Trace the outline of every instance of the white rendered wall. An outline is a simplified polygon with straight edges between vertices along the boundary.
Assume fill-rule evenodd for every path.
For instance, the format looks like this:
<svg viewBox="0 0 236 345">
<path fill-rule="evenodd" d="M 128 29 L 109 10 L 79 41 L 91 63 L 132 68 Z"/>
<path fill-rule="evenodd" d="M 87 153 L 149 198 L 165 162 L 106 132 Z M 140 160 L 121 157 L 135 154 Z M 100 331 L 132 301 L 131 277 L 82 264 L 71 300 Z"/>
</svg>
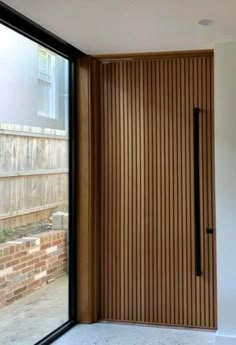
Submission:
<svg viewBox="0 0 236 345">
<path fill-rule="evenodd" d="M 218 331 L 216 339 L 216 345 L 236 345 L 236 42 L 220 43 L 215 45 L 215 111 L 215 151 L 216 173 L 216 213 L 217 235 L 217 271 L 218 305 Z"/>
<path fill-rule="evenodd" d="M 55 55 L 56 61 L 56 94 L 57 102 L 56 106 L 57 112 L 57 119 L 52 119 L 48 117 L 38 115 L 38 44 L 0 23 L 0 123 L 19 124 L 29 126 L 36 126 L 44 128 L 63 129 L 68 126 L 68 101 L 67 97 L 68 89 L 68 61 L 58 55 Z"/>
</svg>

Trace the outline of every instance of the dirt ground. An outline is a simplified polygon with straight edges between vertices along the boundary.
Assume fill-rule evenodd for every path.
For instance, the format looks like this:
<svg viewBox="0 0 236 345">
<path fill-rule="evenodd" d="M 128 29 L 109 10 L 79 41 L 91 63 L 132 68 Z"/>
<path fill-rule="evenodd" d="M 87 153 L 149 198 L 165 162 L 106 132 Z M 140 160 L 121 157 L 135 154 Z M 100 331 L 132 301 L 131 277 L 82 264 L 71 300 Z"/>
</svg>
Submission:
<svg viewBox="0 0 236 345">
<path fill-rule="evenodd" d="M 24 237 L 29 236 L 43 232 L 50 231 L 52 228 L 52 223 L 51 218 L 40 222 L 39 222 L 16 228 L 6 230 L 0 229 L 0 243 L 15 240 Z"/>
<path fill-rule="evenodd" d="M 49 217 L 49 218 L 39 222 L 34 222 L 36 223 L 26 225 L 15 228 L 7 229 L 2 229 L 0 226 L 0 243 L 19 239 L 20 238 L 29 236 L 44 232 L 50 231 L 52 228 L 52 217 Z M 64 206 L 61 206 L 54 209 L 53 213 L 56 212 L 60 211 L 64 212 L 68 212 L 68 208 L 65 204 Z"/>
</svg>

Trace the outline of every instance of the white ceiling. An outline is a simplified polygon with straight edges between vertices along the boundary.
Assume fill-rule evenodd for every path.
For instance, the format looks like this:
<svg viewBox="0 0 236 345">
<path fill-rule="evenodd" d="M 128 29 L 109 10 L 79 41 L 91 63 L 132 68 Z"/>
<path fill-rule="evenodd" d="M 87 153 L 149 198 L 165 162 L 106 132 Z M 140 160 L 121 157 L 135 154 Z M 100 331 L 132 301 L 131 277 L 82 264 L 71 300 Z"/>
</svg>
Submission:
<svg viewBox="0 0 236 345">
<path fill-rule="evenodd" d="M 93 54 L 163 51 L 201 49 L 212 48 L 215 41 L 236 40 L 236 0 L 5 0 L 4 2 L 47 29 L 86 53 Z M 209 18 L 213 20 L 213 25 L 206 27 L 199 26 L 198 21 L 204 18 Z"/>
</svg>

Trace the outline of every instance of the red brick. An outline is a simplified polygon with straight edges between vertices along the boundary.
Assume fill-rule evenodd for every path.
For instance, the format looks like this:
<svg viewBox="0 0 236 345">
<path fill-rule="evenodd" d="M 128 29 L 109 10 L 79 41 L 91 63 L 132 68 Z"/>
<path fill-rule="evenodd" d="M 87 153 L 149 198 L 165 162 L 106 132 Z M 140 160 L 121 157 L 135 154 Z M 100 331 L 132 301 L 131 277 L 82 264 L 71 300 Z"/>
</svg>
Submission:
<svg viewBox="0 0 236 345">
<path fill-rule="evenodd" d="M 11 245 L 13 246 L 10 246 L 9 250 L 10 254 L 13 254 L 15 251 L 15 246 Z"/>
<path fill-rule="evenodd" d="M 36 259 L 33 259 L 28 262 L 27 261 L 27 265 L 31 266 L 32 265 L 36 264 L 41 260 L 38 258 L 34 258 Z"/>
<path fill-rule="evenodd" d="M 6 281 L 0 284 L 1 296 L 4 292 L 4 290 L 3 290 L 7 285 L 8 284 Z"/>
<path fill-rule="evenodd" d="M 24 241 L 23 243 L 17 244 L 15 247 L 15 253 L 21 252 L 26 250 L 26 245 Z"/>
<path fill-rule="evenodd" d="M 52 246 L 59 245 L 61 245 L 63 243 L 62 240 L 58 240 L 53 242 L 52 241 Z"/>
<path fill-rule="evenodd" d="M 42 261 L 40 262 L 35 265 L 35 269 L 39 268 L 45 265 L 45 261 Z"/>
<path fill-rule="evenodd" d="M 22 273 L 26 273 L 34 270 L 34 266 L 32 265 L 30 266 L 28 266 L 22 270 Z"/>
<path fill-rule="evenodd" d="M 48 254 L 46 254 L 42 256 L 41 259 L 42 260 L 46 260 L 51 256 Z"/>
<path fill-rule="evenodd" d="M 26 267 L 26 263 L 21 263 L 17 265 L 13 268 L 13 271 L 21 270 L 21 269 Z"/>
<path fill-rule="evenodd" d="M 58 257 L 57 256 L 53 256 L 49 258 L 48 261 L 50 263 L 57 262 L 58 261 Z"/>
<path fill-rule="evenodd" d="M 1 295 L 0 300 L 1 301 L 3 301 L 3 299 L 6 303 L 7 299 L 8 299 L 12 297 L 13 296 L 12 292 L 10 292 L 4 295 Z"/>
<path fill-rule="evenodd" d="M 1 258 L 0 259 L 0 264 L 5 263 L 13 259 L 13 256 L 11 255 L 7 255 L 9 256 L 5 256 Z"/>
<path fill-rule="evenodd" d="M 48 248 L 51 247 L 51 243 L 46 243 L 40 246 L 40 250 L 43 250 Z"/>
<path fill-rule="evenodd" d="M 48 270 L 47 269 L 47 273 L 48 275 L 57 271 L 57 267 L 53 267 L 55 268 L 52 268 Z"/>
<path fill-rule="evenodd" d="M 23 252 L 19 252 L 14 255 L 14 258 L 20 258 L 27 255 L 27 251 L 21 251 Z"/>
<path fill-rule="evenodd" d="M 7 293 L 9 294 L 1 295 L 0 299 L 0 303 L 4 303 L 4 305 L 6 305 L 6 301 L 10 298 L 12 297 L 12 293 Z"/>
<path fill-rule="evenodd" d="M 6 268 L 16 265 L 20 262 L 19 259 L 14 259 L 16 260 L 13 260 L 9 262 L 8 261 L 5 265 Z"/>
<path fill-rule="evenodd" d="M 42 285 L 42 284 L 41 280 L 37 280 L 33 282 L 29 284 L 28 284 L 27 288 L 29 289 L 38 287 Z"/>
<path fill-rule="evenodd" d="M 42 266 L 40 269 L 40 272 L 45 271 L 47 270 L 48 266 L 44 265 L 46 266 Z"/>
<path fill-rule="evenodd" d="M 26 288 L 28 287 L 24 286 L 20 288 L 18 288 L 18 289 L 14 291 L 14 295 L 17 295 L 21 293 L 26 290 Z"/>
<path fill-rule="evenodd" d="M 24 296 L 21 294 L 16 296 L 15 296 L 7 300 L 6 301 L 7 306 L 9 304 L 10 304 L 19 299 Z"/>
<path fill-rule="evenodd" d="M 6 281 L 6 277 L 0 277 L 0 283 L 2 283 Z"/>
<path fill-rule="evenodd" d="M 37 274 L 41 272 L 46 271 L 48 267 L 47 266 L 43 266 L 34 270 L 34 274 Z"/>
<path fill-rule="evenodd" d="M 34 247 L 35 245 L 35 240 L 25 239 L 25 244 L 27 249 L 30 248 Z"/>
<path fill-rule="evenodd" d="M 25 256 L 21 258 L 21 262 L 29 261 L 29 260 L 33 259 L 33 255 L 31 254 L 26 256 Z"/>
<path fill-rule="evenodd" d="M 33 258 L 37 258 L 42 256 L 43 252 L 40 250 L 34 253 L 33 254 L 32 252 Z"/>
<path fill-rule="evenodd" d="M 0 243 L 1 248 L 0 246 L 0 257 L 5 256 L 9 254 L 9 246 L 5 245 L 7 244 L 3 244 L 1 245 Z"/>
<path fill-rule="evenodd" d="M 28 254 L 26 247 L 35 247 L 35 240 L 29 240 L 25 239 L 23 243 L 12 244 L 8 246 L 0 244 L 1 263 L 9 266 L 13 265 L 14 271 L 15 272 L 8 275 L 8 281 L 5 280 L 5 277 L 0 278 L 1 293 L 0 302 L 0 309 L 4 304 L 4 306 L 11 303 L 15 300 L 24 296 L 25 296 L 44 285 L 48 282 L 62 275 L 66 268 L 67 255 L 65 245 L 65 231 L 55 231 L 37 236 L 40 240 L 41 245 L 39 250 L 34 253 Z M 56 246 L 61 250 L 61 254 L 57 256 L 47 254 L 45 250 L 52 246 Z M 36 281 L 34 281 L 34 275 L 42 271 L 47 271 L 47 275 Z M 17 279 L 11 280 L 15 278 L 22 276 L 26 280 L 20 281 Z M 8 254 L 14 252 L 14 255 Z M 6 254 L 3 256 L 4 250 Z"/>
</svg>

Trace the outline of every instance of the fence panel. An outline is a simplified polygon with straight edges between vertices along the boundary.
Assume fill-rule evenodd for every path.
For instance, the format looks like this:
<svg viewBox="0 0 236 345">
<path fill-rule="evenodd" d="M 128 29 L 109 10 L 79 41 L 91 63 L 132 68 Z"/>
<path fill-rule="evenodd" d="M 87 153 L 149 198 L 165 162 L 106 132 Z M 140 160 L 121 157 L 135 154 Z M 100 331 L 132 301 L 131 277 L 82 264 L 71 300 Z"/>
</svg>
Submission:
<svg viewBox="0 0 236 345">
<path fill-rule="evenodd" d="M 7 226 L 14 223 L 14 226 L 24 225 L 28 222 L 32 222 L 33 214 L 37 213 L 37 220 L 40 220 L 39 212 L 44 217 L 54 208 L 58 206 L 67 204 L 68 196 L 68 138 L 65 131 L 62 131 L 32 127 L 4 124 L 0 124 L 0 226 Z M 8 221 L 13 218 L 11 222 Z"/>
</svg>

